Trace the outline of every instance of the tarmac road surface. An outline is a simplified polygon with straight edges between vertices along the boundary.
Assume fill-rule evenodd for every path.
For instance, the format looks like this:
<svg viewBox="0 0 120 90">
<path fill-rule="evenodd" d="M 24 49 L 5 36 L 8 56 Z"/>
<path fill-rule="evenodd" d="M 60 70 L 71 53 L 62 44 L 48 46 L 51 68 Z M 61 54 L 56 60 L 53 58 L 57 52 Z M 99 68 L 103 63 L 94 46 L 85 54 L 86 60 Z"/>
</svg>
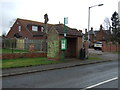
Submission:
<svg viewBox="0 0 120 90">
<path fill-rule="evenodd" d="M 3 77 L 2 80 L 3 80 L 2 84 L 3 88 L 85 88 L 90 86 L 113 78 L 118 77 L 118 61 L 113 61 L 111 62 L 106 62 L 93 64 L 81 66 L 74 67 L 61 69 L 57 70 L 53 70 L 49 71 L 39 72 L 28 74 L 19 75 L 15 76 Z M 116 81 L 117 79 L 114 80 L 103 84 L 98 87 L 100 88 L 118 88 L 118 81 Z M 106 86 L 104 85 L 108 83 L 110 83 Z"/>
</svg>

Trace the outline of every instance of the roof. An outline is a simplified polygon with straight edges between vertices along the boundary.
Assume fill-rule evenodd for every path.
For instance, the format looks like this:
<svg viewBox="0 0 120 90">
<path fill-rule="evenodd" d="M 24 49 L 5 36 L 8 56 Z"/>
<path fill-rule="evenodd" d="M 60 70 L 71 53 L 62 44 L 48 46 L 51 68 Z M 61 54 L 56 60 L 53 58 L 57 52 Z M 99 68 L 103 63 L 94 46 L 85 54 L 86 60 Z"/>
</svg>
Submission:
<svg viewBox="0 0 120 90">
<path fill-rule="evenodd" d="M 28 25 L 35 25 L 40 26 L 44 26 L 44 23 L 36 21 L 29 20 L 23 19 L 18 18 L 17 21 L 18 19 L 18 23 L 19 21 L 21 25 L 22 24 L 32 35 L 37 37 L 42 36 L 46 33 L 40 32 L 32 31 L 27 28 Z M 50 26 L 51 26 L 51 24 L 47 24 Z"/>
<path fill-rule="evenodd" d="M 76 29 L 71 28 L 67 26 L 66 27 L 66 33 L 67 35 L 76 36 L 82 36 L 82 33 Z M 63 35 L 64 33 L 64 25 L 62 24 L 57 24 L 55 25 L 54 26 L 56 30 L 57 30 L 59 34 Z"/>
<path fill-rule="evenodd" d="M 89 33 L 90 34 L 95 34 L 94 31 L 90 30 Z"/>
<path fill-rule="evenodd" d="M 27 26 L 28 24 L 35 25 L 44 25 L 44 23 L 36 21 L 29 20 L 23 19 L 18 18 L 17 20 L 20 22 L 21 22 L 22 25 Z"/>
<path fill-rule="evenodd" d="M 110 34 L 110 30 L 102 30 L 105 34 L 109 35 Z M 101 32 L 99 31 L 95 31 L 94 30 L 95 34 Z"/>
<path fill-rule="evenodd" d="M 104 30 L 102 31 L 109 35 L 111 33 L 110 30 Z"/>
<path fill-rule="evenodd" d="M 18 18 L 17 20 L 27 29 L 28 29 L 27 26 L 28 25 L 33 25 L 44 26 L 44 23 L 36 21 L 29 20 L 21 19 Z M 54 26 L 55 28 L 58 32 L 58 33 L 62 35 L 63 33 L 64 35 L 64 25 L 62 24 L 48 24 L 48 29 L 49 31 L 51 27 Z M 69 35 L 78 36 L 82 36 L 82 33 L 76 29 L 73 29 L 67 26 L 66 27 L 66 34 Z M 45 34 L 44 32 L 40 32 L 32 31 L 29 30 L 29 33 L 30 31 L 32 35 L 35 36 L 41 36 Z"/>
</svg>

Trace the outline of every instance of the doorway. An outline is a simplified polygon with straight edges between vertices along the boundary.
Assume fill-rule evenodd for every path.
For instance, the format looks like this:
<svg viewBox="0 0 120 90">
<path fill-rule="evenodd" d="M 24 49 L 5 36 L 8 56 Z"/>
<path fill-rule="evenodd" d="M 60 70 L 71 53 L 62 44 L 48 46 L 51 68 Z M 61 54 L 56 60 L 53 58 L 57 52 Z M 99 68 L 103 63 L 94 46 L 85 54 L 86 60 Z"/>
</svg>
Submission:
<svg viewBox="0 0 120 90">
<path fill-rule="evenodd" d="M 69 37 L 65 38 L 67 39 L 67 50 L 65 52 L 65 57 L 68 58 L 76 58 L 76 46 L 77 38 L 73 37 Z"/>
</svg>

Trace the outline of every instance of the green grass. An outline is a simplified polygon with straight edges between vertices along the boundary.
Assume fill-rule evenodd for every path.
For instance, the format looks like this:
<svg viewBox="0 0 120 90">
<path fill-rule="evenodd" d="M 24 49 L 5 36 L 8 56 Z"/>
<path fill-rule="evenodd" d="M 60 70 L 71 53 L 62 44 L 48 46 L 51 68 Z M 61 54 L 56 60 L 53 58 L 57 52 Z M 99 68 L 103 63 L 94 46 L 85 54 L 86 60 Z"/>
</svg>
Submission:
<svg viewBox="0 0 120 90">
<path fill-rule="evenodd" d="M 102 60 L 102 58 L 100 58 L 100 56 L 94 54 L 90 54 L 89 58 L 87 59 L 90 60 Z"/>
<path fill-rule="evenodd" d="M 3 68 L 9 68 L 22 67 L 32 66 L 41 65 L 50 64 L 61 63 L 64 61 L 51 61 L 46 59 L 48 58 L 21 58 L 17 59 L 12 59 L 6 60 L 2 60 L 2 67 L 0 67 L 1 68 L 5 69 Z"/>
<path fill-rule="evenodd" d="M 101 60 L 101 58 L 97 57 L 90 56 L 88 59 L 89 60 Z"/>
<path fill-rule="evenodd" d="M 0 49 L 0 52 L 3 53 L 12 53 L 12 49 Z M 29 51 L 26 50 L 21 50 L 13 49 L 13 53 L 24 53 Z"/>
<path fill-rule="evenodd" d="M 113 54 L 120 54 L 120 52 L 113 52 Z"/>
</svg>

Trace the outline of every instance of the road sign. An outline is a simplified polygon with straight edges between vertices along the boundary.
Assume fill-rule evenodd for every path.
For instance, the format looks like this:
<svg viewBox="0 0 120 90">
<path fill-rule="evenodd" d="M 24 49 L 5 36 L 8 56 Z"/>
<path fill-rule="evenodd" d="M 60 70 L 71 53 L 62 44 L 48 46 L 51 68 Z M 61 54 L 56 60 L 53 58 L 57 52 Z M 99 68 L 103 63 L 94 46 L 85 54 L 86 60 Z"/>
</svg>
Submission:
<svg viewBox="0 0 120 90">
<path fill-rule="evenodd" d="M 68 24 L 68 17 L 65 17 L 64 20 L 64 24 Z"/>
<path fill-rule="evenodd" d="M 67 48 L 67 42 L 66 38 L 62 38 L 61 41 L 61 50 L 66 50 Z"/>
</svg>

